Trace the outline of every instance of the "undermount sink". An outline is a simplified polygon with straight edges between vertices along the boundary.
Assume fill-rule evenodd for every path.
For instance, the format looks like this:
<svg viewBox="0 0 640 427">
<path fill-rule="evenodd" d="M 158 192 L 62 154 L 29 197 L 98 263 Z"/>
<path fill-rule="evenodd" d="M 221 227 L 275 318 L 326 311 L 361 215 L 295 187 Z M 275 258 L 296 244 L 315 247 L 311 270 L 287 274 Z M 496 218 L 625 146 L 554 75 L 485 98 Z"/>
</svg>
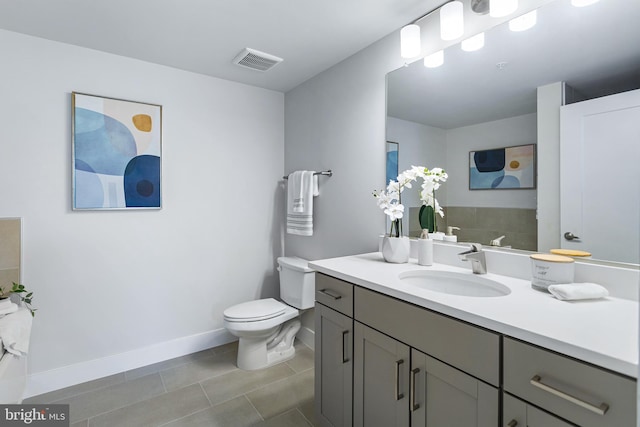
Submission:
<svg viewBox="0 0 640 427">
<path fill-rule="evenodd" d="M 402 282 L 419 288 L 442 293 L 454 295 L 474 297 L 496 297 L 508 295 L 511 291 L 508 287 L 498 282 L 475 275 L 455 272 L 443 271 L 415 270 L 406 272 L 400 274 L 399 277 Z"/>
</svg>

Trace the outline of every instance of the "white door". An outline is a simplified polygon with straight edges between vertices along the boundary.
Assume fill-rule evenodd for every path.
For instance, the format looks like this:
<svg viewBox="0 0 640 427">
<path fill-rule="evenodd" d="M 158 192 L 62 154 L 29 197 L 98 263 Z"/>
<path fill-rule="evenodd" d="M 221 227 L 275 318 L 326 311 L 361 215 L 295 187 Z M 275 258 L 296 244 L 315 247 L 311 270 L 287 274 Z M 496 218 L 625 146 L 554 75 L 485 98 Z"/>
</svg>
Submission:
<svg viewBox="0 0 640 427">
<path fill-rule="evenodd" d="M 640 263 L 640 89 L 573 104 L 561 107 L 561 164 L 560 179 L 562 248 L 584 250 L 592 253 L 594 259 L 602 259 L 633 263 Z"/>
</svg>

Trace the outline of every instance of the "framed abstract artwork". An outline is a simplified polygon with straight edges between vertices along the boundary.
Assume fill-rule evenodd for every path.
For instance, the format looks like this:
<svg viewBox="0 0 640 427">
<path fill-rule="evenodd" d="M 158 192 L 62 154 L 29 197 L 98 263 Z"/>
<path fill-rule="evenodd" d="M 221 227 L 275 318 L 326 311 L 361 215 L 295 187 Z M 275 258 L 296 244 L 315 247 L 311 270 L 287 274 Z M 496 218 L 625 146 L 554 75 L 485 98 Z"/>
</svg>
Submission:
<svg viewBox="0 0 640 427">
<path fill-rule="evenodd" d="M 385 186 L 389 184 L 390 181 L 396 181 L 399 173 L 398 169 L 399 151 L 399 144 L 395 142 L 389 142 L 389 140 L 386 144 L 386 179 Z"/>
<path fill-rule="evenodd" d="M 498 189 L 536 189 L 536 157 L 535 144 L 524 145 L 476 151 L 471 151 L 469 155 L 469 190 Z"/>
<path fill-rule="evenodd" d="M 161 209 L 162 106 L 73 92 L 72 97 L 73 210 L 146 209 Z"/>
</svg>

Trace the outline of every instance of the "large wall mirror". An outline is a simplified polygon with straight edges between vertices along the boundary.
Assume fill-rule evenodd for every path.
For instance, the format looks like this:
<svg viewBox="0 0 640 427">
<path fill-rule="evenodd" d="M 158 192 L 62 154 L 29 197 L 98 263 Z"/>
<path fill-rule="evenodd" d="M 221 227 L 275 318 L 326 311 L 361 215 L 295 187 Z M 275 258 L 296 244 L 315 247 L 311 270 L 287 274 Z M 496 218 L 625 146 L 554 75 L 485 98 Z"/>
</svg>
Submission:
<svg viewBox="0 0 640 427">
<path fill-rule="evenodd" d="M 620 93 L 632 92 L 640 88 L 640 1 L 604 0 L 587 7 L 574 8 L 569 0 L 555 0 L 537 9 L 537 25 L 524 32 L 511 31 L 507 23 L 495 27 L 485 33 L 485 47 L 468 53 L 455 44 L 444 51 L 444 65 L 437 68 L 426 68 L 420 60 L 387 74 L 387 140 L 399 143 L 399 171 L 406 170 L 411 164 L 445 168 L 450 177 L 436 196 L 445 209 L 445 217 L 439 227 L 458 226 L 458 242 L 477 242 L 487 245 L 498 237 L 502 247 L 533 251 L 550 249 L 538 247 L 539 224 L 536 217 L 539 197 L 552 190 L 558 193 L 558 183 L 540 185 L 540 176 L 559 166 L 538 161 L 536 169 L 537 185 L 533 188 L 499 188 L 484 190 L 470 190 L 470 152 L 539 143 L 538 88 L 556 85 L 568 103 L 572 104 Z M 616 164 L 601 164 L 592 171 L 594 175 L 611 171 L 613 175 L 603 176 L 612 192 L 640 195 L 640 184 L 637 176 L 618 169 L 634 163 L 637 171 L 640 157 L 633 161 Z M 633 237 L 631 256 L 626 258 L 610 253 L 593 251 L 593 258 L 634 264 L 638 263 L 639 219 L 633 207 L 636 228 L 623 231 Z M 415 236 L 420 230 L 415 219 L 419 206 L 408 206 L 404 228 Z M 617 228 L 616 206 L 606 206 L 609 215 L 597 225 L 607 234 L 607 227 Z M 571 166 L 565 158 L 559 169 Z M 635 147 L 640 146 L 640 139 L 636 138 Z M 621 181 L 629 181 L 623 189 Z M 639 150 L 630 155 L 638 157 Z M 606 139 L 603 144 L 614 143 Z"/>
</svg>

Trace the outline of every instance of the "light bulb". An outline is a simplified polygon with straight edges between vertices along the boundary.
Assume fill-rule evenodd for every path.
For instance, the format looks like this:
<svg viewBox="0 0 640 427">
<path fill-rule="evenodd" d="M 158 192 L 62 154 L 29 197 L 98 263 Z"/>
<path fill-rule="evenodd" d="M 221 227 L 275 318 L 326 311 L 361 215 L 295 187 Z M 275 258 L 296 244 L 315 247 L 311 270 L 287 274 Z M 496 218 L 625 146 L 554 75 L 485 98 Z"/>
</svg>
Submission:
<svg viewBox="0 0 640 427">
<path fill-rule="evenodd" d="M 484 32 L 482 32 L 462 41 L 461 43 L 461 47 L 463 51 L 472 52 L 481 49 L 484 45 L 485 39 Z"/>
<path fill-rule="evenodd" d="M 463 5 L 461 1 L 451 1 L 440 8 L 440 32 L 442 40 L 454 40 L 462 36 L 464 31 Z"/>
<path fill-rule="evenodd" d="M 571 4 L 576 7 L 581 7 L 588 6 L 595 3 L 599 1 L 600 0 L 571 0 Z"/>
<path fill-rule="evenodd" d="M 438 67 L 442 65 L 444 61 L 444 56 L 443 49 L 425 57 L 424 60 L 424 66 L 428 68 L 434 68 Z"/>
<path fill-rule="evenodd" d="M 490 17 L 501 17 L 506 16 L 516 11 L 518 7 L 518 0 L 490 0 Z"/>
<path fill-rule="evenodd" d="M 401 29 L 401 58 L 413 58 L 419 55 L 421 51 L 420 28 L 417 24 L 411 24 L 406 26 Z"/>
<path fill-rule="evenodd" d="M 534 10 L 530 12 L 509 21 L 509 28 L 511 31 L 518 32 L 527 30 L 531 28 L 536 25 L 537 19 L 537 12 L 538 11 Z"/>
</svg>

